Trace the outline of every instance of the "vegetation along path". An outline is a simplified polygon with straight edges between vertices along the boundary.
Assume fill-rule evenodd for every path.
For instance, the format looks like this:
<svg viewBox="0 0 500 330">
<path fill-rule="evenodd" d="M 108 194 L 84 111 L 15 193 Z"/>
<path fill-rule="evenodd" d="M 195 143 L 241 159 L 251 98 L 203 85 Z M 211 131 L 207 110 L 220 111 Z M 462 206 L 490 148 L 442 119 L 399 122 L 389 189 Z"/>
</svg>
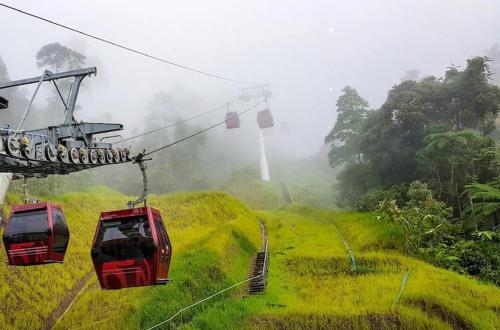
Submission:
<svg viewBox="0 0 500 330">
<path fill-rule="evenodd" d="M 53 324 L 53 329 L 147 329 L 167 319 L 181 309 L 246 278 L 253 258 L 261 248 L 262 240 L 259 219 L 265 222 L 271 248 L 267 289 L 259 295 L 248 295 L 248 288 L 242 285 L 184 312 L 170 322 L 164 324 L 158 329 L 214 329 L 227 328 L 286 329 L 291 328 L 314 329 L 402 329 L 499 329 L 500 288 L 404 255 L 404 234 L 398 226 L 381 223 L 370 213 L 324 211 L 316 208 L 292 206 L 270 211 L 254 211 L 228 195 L 220 193 L 185 193 L 151 197 L 149 202 L 162 210 L 175 249 L 170 277 L 174 280 L 165 286 L 104 291 L 99 288 L 95 276 L 85 280 L 92 268 L 88 253 L 99 210 L 121 207 L 128 197 L 106 190 L 93 192 L 64 195 L 57 201 L 63 205 L 73 234 L 66 264 L 31 268 L 14 269 L 2 266 L 0 292 L 3 303 L 0 307 L 0 325 L 2 329 L 43 329 Z M 352 261 L 335 226 L 356 256 L 357 271 L 353 269 Z M 45 304 L 35 304 L 42 297 Z M 18 310 L 15 318 L 11 310 Z"/>
<path fill-rule="evenodd" d="M 49 316 L 45 321 L 43 329 L 47 330 L 52 329 L 59 319 L 68 311 L 75 300 L 87 286 L 92 276 L 95 274 L 91 271 L 85 275 L 85 277 L 80 280 L 73 289 L 70 290 L 64 298 L 60 301 L 59 305 Z"/>
</svg>

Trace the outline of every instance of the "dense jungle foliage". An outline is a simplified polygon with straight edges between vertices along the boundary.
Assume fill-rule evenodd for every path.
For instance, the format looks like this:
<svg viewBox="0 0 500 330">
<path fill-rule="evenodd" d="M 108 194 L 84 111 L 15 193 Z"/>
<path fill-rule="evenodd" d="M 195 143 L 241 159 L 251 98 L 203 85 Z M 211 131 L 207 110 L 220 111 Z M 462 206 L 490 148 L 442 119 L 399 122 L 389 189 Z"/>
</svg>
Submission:
<svg viewBox="0 0 500 330">
<path fill-rule="evenodd" d="M 496 124 L 500 101 L 500 88 L 492 83 L 493 74 L 488 57 L 476 57 L 468 60 L 465 68 L 449 67 L 442 78 L 430 76 L 417 80 L 406 80 L 394 86 L 389 92 L 386 100 L 379 109 L 371 110 L 367 101 L 360 96 L 354 88 L 346 86 L 337 102 L 337 122 L 324 141 L 332 146 L 329 156 L 330 166 L 343 168 L 338 176 L 338 204 L 343 207 L 353 207 L 365 211 L 379 211 L 379 218 L 401 224 L 406 234 L 406 252 L 427 258 L 439 265 L 495 282 L 500 283 L 499 219 L 500 209 L 499 157 Z"/>
</svg>

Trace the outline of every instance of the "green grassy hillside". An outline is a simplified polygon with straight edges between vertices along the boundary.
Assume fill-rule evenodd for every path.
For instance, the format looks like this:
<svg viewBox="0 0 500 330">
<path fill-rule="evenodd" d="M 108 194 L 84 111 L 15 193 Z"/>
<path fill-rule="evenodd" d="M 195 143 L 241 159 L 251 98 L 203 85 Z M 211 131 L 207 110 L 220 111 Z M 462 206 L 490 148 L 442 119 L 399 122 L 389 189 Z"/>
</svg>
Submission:
<svg viewBox="0 0 500 330">
<path fill-rule="evenodd" d="M 153 320 L 160 320 L 180 305 L 190 302 L 192 292 L 201 295 L 224 285 L 237 278 L 245 277 L 249 261 L 261 241 L 259 222 L 253 213 L 245 206 L 227 195 L 219 193 L 187 193 L 165 196 L 151 196 L 149 203 L 160 209 L 167 227 L 174 250 L 171 274 L 173 285 L 151 288 L 139 288 L 117 291 L 101 291 L 98 287 L 97 279 L 93 272 L 90 256 L 90 248 L 96 224 L 100 211 L 123 208 L 127 201 L 127 197 L 106 189 L 94 189 L 88 192 L 68 194 L 50 199 L 63 205 L 65 214 L 71 233 L 70 243 L 64 264 L 16 268 L 7 266 L 5 253 L 0 254 L 0 293 L 2 300 L 0 307 L 0 329 L 40 329 L 52 325 L 56 319 L 51 320 L 70 290 L 79 284 L 89 274 L 89 280 L 82 284 L 84 289 L 61 319 L 55 324 L 56 328 L 72 328 L 103 321 L 100 327 L 135 328 Z M 20 202 L 16 196 L 10 196 L 10 202 Z M 158 299 L 166 305 L 157 304 Z"/>
<path fill-rule="evenodd" d="M 498 312 L 500 307 L 500 290 L 494 285 L 481 283 L 473 279 L 401 255 L 402 238 L 396 227 L 385 231 L 369 214 L 324 212 L 305 208 L 292 208 L 286 211 L 264 213 L 271 234 L 270 239 L 273 249 L 268 298 L 272 306 L 287 306 L 276 308 L 262 308 L 255 317 L 253 324 L 262 329 L 291 327 L 310 328 L 379 328 L 488 329 L 498 329 L 500 325 Z M 358 271 L 354 271 L 348 255 L 335 230 L 336 226 L 355 253 Z M 405 272 L 409 274 L 408 281 L 398 303 L 395 302 Z"/>
<path fill-rule="evenodd" d="M 500 288 L 435 267 L 402 254 L 402 236 L 397 227 L 381 227 L 370 214 L 335 212 L 295 206 L 280 210 L 256 212 L 223 193 L 185 193 L 150 197 L 149 203 L 162 211 L 174 249 L 171 272 L 172 282 L 165 286 L 108 291 L 100 290 L 88 255 L 99 211 L 121 208 L 128 198 L 107 189 L 95 189 L 83 193 L 68 194 L 53 199 L 63 205 L 72 236 L 65 264 L 18 268 L 8 267 L 3 261 L 0 265 L 0 293 L 3 303 L 0 307 L 0 328 L 5 329 L 23 328 L 40 329 L 53 326 L 57 329 L 145 329 L 166 319 L 180 309 L 248 276 L 252 258 L 261 244 L 259 218 L 267 224 L 270 246 L 269 286 L 263 295 L 247 297 L 244 285 L 185 312 L 160 328 L 208 329 L 257 328 L 261 329 L 374 328 L 496 329 L 500 327 Z M 357 272 L 337 231 L 341 233 L 355 255 Z M 407 283 L 397 303 L 396 299 L 405 273 L 409 274 Z M 79 293 L 66 311 L 68 295 L 76 296 L 75 287 Z"/>
</svg>

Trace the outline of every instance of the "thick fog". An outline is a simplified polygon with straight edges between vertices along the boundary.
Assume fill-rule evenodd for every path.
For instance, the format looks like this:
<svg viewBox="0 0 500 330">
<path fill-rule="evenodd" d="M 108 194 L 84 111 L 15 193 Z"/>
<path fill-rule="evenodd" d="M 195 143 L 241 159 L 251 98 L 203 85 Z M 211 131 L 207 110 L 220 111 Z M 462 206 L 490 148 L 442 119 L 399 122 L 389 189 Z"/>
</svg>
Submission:
<svg viewBox="0 0 500 330">
<path fill-rule="evenodd" d="M 483 54 L 485 49 L 500 41 L 500 1 L 305 1 L 150 1 L 144 2 L 110 1 L 6 1 L 4 3 L 181 64 L 234 79 L 257 83 L 270 83 L 273 96 L 269 101 L 277 127 L 267 132 L 269 149 L 298 156 L 307 156 L 318 152 L 329 129 L 335 120 L 335 102 L 343 86 L 351 85 L 375 107 L 382 103 L 389 88 L 396 83 L 410 70 L 415 69 L 422 75 L 432 74 L 441 75 L 448 65 L 463 65 L 468 57 Z M 57 41 L 86 55 L 88 64 L 98 66 L 98 77 L 87 78 L 81 92 L 79 102 L 83 110 L 78 112 L 78 119 L 102 118 L 108 112 L 113 121 L 124 123 L 128 132 L 142 130 L 139 126 L 155 93 L 182 94 L 181 100 L 191 99 L 188 106 L 177 105 L 176 113 L 165 120 L 203 112 L 238 97 L 240 88 L 250 86 L 210 78 L 149 59 L 73 33 L 0 7 L 1 55 L 13 80 L 39 75 L 41 69 L 36 67 L 35 55 L 42 45 Z M 242 116 L 242 124 L 257 157 L 257 128 L 254 112 Z M 194 124 L 200 127 L 221 119 L 221 115 L 198 120 Z M 239 102 L 231 110 L 242 110 L 252 103 Z M 225 137 L 230 143 L 235 131 Z M 224 139 L 221 127 L 218 134 Z"/>
</svg>

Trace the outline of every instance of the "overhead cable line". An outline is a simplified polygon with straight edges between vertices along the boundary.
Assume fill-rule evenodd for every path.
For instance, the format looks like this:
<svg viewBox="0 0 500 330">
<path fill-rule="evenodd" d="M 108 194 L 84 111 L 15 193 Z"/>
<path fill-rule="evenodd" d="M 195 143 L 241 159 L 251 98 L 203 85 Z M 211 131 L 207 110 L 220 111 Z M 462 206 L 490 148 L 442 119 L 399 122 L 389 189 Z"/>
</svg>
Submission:
<svg viewBox="0 0 500 330">
<path fill-rule="evenodd" d="M 265 277 L 266 275 L 267 262 L 268 250 L 268 244 L 266 241 L 265 249 L 265 253 L 264 266 L 263 270 L 260 274 L 246 279 L 234 284 L 215 293 L 190 305 L 183 308 L 178 311 L 169 318 L 151 327 L 147 328 L 147 330 L 152 330 L 157 328 L 166 323 L 171 321 L 179 315 L 185 311 L 190 309 L 198 305 L 219 295 L 229 290 L 246 283 L 258 278 Z"/>
<path fill-rule="evenodd" d="M 244 114 L 252 110 L 258 106 L 264 103 L 264 101 L 261 101 L 247 109 L 235 114 L 229 118 L 225 119 L 225 120 L 212 125 L 185 137 L 168 144 L 153 150 L 149 152 L 147 152 L 142 156 L 147 156 L 162 150 L 189 139 L 193 137 L 201 134 L 205 132 L 221 125 L 225 124 L 227 120 Z"/>
<path fill-rule="evenodd" d="M 127 141 L 140 137 L 154 133 L 158 131 L 159 131 L 173 127 L 188 121 L 193 120 L 198 118 L 209 114 L 226 108 L 228 105 L 232 103 L 233 102 L 228 102 L 221 106 L 199 114 L 179 121 L 162 127 L 133 136 L 127 138 L 119 141 L 113 144 L 118 144 Z"/>
<path fill-rule="evenodd" d="M 167 60 L 133 48 L 124 45 L 119 43 L 114 42 L 92 34 L 87 33 L 82 31 L 43 17 L 36 15 L 14 7 L 8 5 L 0 2 L 0 6 L 34 18 L 59 27 L 79 34 L 111 45 L 136 54 L 144 56 L 151 59 L 171 65 L 186 70 L 210 77 L 219 79 L 231 82 L 243 84 L 251 84 L 251 82 L 247 82 L 229 78 L 225 77 L 221 75 L 215 74 L 200 70 L 177 63 Z"/>
</svg>

